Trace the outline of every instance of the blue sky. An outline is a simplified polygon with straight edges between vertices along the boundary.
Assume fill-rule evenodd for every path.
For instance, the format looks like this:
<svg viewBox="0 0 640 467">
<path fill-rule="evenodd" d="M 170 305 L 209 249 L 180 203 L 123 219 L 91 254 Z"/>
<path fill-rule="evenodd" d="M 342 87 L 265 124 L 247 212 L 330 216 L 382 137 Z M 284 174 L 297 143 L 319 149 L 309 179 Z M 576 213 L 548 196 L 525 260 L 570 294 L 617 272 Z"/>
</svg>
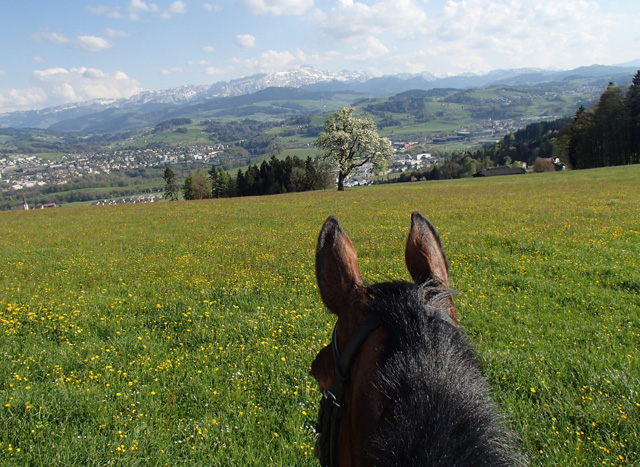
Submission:
<svg viewBox="0 0 640 467">
<path fill-rule="evenodd" d="M 615 65 L 640 60 L 640 10 L 636 0 L 208 0 L 86 0 L 1 0 L 0 5 L 0 112 L 33 109 L 90 99 L 128 97 L 143 90 L 157 90 L 188 84 L 209 84 L 259 73 L 267 73 L 309 65 L 325 71 L 366 71 L 374 75 L 429 72 L 438 76 L 465 73 L 484 73 L 495 69 L 528 67 L 568 69 L 591 64 Z"/>
</svg>

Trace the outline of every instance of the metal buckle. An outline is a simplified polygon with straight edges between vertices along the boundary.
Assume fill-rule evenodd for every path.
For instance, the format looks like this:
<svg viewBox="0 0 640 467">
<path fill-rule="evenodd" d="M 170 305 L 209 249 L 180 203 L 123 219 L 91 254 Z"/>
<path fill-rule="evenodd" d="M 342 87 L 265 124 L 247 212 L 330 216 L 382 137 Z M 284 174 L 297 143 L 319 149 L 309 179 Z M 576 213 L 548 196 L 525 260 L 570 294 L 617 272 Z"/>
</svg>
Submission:
<svg viewBox="0 0 640 467">
<path fill-rule="evenodd" d="M 329 390 L 325 390 L 324 392 L 323 390 L 323 397 L 328 400 L 330 399 L 333 405 L 339 408 L 341 408 L 341 406 L 337 401 L 337 399 L 335 395 Z"/>
</svg>

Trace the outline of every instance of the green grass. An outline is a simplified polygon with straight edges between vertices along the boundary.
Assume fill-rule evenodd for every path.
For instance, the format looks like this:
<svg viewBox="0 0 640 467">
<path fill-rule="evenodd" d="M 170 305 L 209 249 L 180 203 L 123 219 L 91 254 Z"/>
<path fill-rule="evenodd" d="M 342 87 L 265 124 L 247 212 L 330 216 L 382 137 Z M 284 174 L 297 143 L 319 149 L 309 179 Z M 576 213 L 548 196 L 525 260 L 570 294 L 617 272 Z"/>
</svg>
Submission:
<svg viewBox="0 0 640 467">
<path fill-rule="evenodd" d="M 317 148 L 313 147 L 309 148 L 301 148 L 295 149 L 295 148 L 283 150 L 278 156 L 279 159 L 283 159 L 289 156 L 293 157 L 296 156 L 305 161 L 307 157 L 311 157 L 312 159 L 317 156 L 319 152 Z"/>
<path fill-rule="evenodd" d="M 317 351 L 329 341 L 333 317 L 325 312 L 317 292 L 314 275 L 314 248 L 320 225 L 329 214 L 337 215 L 358 249 L 361 270 L 369 282 L 406 277 L 402 254 L 412 209 L 425 213 L 439 230 L 449 261 L 461 323 L 475 344 L 496 398 L 534 466 L 634 465 L 640 455 L 640 370 L 638 348 L 640 341 L 640 165 L 589 171 L 379 186 L 338 193 L 328 191 L 255 198 L 98 207 L 75 207 L 0 214 L 0 464 L 37 465 L 317 465 L 311 454 L 319 395 L 308 368 Z"/>
</svg>

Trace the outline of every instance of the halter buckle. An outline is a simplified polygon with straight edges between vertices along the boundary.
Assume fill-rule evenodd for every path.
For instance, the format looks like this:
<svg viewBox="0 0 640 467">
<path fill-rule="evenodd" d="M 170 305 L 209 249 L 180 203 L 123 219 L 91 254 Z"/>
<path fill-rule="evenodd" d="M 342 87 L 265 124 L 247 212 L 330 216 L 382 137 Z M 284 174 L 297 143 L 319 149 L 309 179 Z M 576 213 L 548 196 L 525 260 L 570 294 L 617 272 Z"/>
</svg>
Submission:
<svg viewBox="0 0 640 467">
<path fill-rule="evenodd" d="M 337 397 L 330 391 L 332 390 L 326 390 L 324 391 L 323 392 L 323 397 L 328 400 L 330 400 L 333 405 L 341 409 L 341 405 L 337 402 Z"/>
</svg>

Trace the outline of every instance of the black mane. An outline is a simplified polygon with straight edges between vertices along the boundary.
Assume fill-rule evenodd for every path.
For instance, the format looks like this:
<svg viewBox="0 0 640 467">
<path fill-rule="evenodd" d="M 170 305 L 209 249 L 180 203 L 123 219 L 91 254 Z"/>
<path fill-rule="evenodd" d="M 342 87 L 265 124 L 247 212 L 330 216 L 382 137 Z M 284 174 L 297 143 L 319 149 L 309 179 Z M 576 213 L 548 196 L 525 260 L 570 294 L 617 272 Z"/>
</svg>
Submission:
<svg viewBox="0 0 640 467">
<path fill-rule="evenodd" d="M 445 315 L 441 308 L 451 295 L 449 290 L 432 281 L 421 286 L 405 282 L 389 282 L 368 287 L 368 292 L 373 299 L 369 313 L 378 317 L 389 334 L 375 385 L 378 390 L 394 403 L 386 407 L 380 427 L 370 445 L 369 454 L 375 466 L 504 466 L 525 465 L 512 444 L 512 434 L 504 427 L 503 420 L 490 398 L 488 385 L 480 370 L 476 355 L 469 341 Z"/>
</svg>

